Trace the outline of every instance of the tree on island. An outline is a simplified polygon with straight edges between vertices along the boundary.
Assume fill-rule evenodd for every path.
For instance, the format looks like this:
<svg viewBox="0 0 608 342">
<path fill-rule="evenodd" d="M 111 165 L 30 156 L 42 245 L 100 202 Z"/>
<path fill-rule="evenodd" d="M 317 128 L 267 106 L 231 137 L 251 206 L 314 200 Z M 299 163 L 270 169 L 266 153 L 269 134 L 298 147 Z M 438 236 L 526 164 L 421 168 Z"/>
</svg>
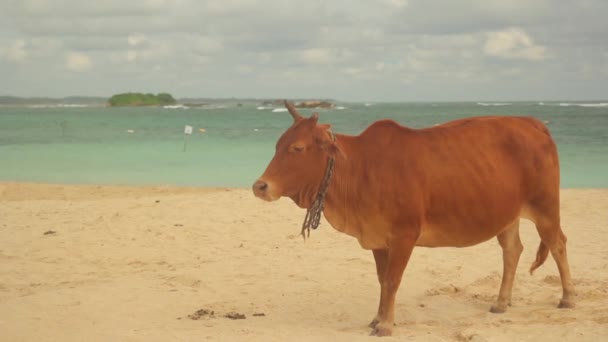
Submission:
<svg viewBox="0 0 608 342">
<path fill-rule="evenodd" d="M 176 103 L 176 101 L 171 94 L 165 93 L 160 93 L 156 95 L 149 93 L 146 94 L 142 93 L 120 93 L 112 96 L 108 101 L 109 106 L 151 106 L 172 105 Z"/>
</svg>

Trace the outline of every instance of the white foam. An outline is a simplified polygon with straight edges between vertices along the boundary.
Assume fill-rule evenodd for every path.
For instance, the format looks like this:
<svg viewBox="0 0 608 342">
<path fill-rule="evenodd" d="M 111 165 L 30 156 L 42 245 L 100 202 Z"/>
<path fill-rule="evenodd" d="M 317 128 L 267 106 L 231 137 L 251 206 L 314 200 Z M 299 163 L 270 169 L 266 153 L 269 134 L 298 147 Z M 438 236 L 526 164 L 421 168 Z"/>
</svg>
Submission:
<svg viewBox="0 0 608 342">
<path fill-rule="evenodd" d="M 491 103 L 477 102 L 477 105 L 484 106 L 507 106 L 512 104 L 510 103 Z"/>
<path fill-rule="evenodd" d="M 608 103 L 585 103 L 581 104 L 578 104 L 579 106 L 584 107 L 608 107 Z"/>
<path fill-rule="evenodd" d="M 25 107 L 30 108 L 85 108 L 90 106 L 86 104 L 34 104 L 32 105 L 28 105 Z"/>
<path fill-rule="evenodd" d="M 334 108 L 337 110 L 343 110 L 346 108 L 342 106 L 338 106 Z"/>
<path fill-rule="evenodd" d="M 559 106 L 567 107 L 571 106 L 588 107 L 596 108 L 597 107 L 608 107 L 608 103 L 559 103 Z"/>
<path fill-rule="evenodd" d="M 285 108 L 284 108 L 276 108 L 271 111 L 273 112 L 285 112 L 289 110 Z"/>
<path fill-rule="evenodd" d="M 59 107 L 72 108 L 82 108 L 89 107 L 88 105 L 84 104 L 60 104 Z"/>
<path fill-rule="evenodd" d="M 257 110 L 264 110 L 270 107 L 259 106 L 258 105 Z"/>
<path fill-rule="evenodd" d="M 162 107 L 165 109 L 186 109 L 190 108 L 181 104 L 176 104 L 178 105 L 166 105 Z"/>
</svg>

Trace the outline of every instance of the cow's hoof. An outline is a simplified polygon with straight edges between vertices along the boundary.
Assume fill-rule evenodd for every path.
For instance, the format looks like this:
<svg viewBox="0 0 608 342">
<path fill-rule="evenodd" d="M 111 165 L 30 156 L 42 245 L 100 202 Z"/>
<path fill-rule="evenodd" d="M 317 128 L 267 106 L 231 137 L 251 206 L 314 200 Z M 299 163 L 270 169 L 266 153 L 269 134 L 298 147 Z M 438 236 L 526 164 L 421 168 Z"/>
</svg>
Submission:
<svg viewBox="0 0 608 342">
<path fill-rule="evenodd" d="M 379 323 L 377 323 L 375 327 L 370 334 L 370 336 L 378 336 L 376 337 L 391 336 L 392 334 L 392 328 L 391 328 Z"/>
<path fill-rule="evenodd" d="M 490 311 L 492 313 L 497 313 L 495 314 L 501 313 L 505 313 L 507 308 L 505 307 L 507 306 L 501 306 L 496 304 L 491 306 Z"/>
<path fill-rule="evenodd" d="M 575 306 L 574 302 L 570 302 L 572 301 L 562 299 L 558 305 L 557 307 L 560 308 L 574 308 Z"/>
<path fill-rule="evenodd" d="M 368 327 L 372 328 L 372 329 L 376 328 L 377 324 L 378 326 L 379 320 L 375 318 L 369 323 Z"/>
</svg>

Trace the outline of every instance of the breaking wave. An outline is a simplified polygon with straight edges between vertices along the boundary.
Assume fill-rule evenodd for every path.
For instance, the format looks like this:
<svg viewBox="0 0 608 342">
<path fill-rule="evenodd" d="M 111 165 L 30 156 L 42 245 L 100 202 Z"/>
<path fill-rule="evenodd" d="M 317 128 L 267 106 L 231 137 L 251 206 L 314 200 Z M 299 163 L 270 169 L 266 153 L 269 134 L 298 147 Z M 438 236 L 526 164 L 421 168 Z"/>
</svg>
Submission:
<svg viewBox="0 0 608 342">
<path fill-rule="evenodd" d="M 90 107 L 89 105 L 85 104 L 31 104 L 33 105 L 28 105 L 25 107 L 30 108 L 83 108 Z"/>
<path fill-rule="evenodd" d="M 188 109 L 190 108 L 186 106 L 181 104 L 176 104 L 178 105 L 166 105 L 162 107 L 165 109 Z"/>
<path fill-rule="evenodd" d="M 589 107 L 608 107 L 608 102 L 604 102 L 600 103 L 559 103 L 559 106 L 567 107 L 570 106 Z"/>
<path fill-rule="evenodd" d="M 508 106 L 512 104 L 510 103 L 491 103 L 477 102 L 477 105 L 484 106 Z"/>
</svg>

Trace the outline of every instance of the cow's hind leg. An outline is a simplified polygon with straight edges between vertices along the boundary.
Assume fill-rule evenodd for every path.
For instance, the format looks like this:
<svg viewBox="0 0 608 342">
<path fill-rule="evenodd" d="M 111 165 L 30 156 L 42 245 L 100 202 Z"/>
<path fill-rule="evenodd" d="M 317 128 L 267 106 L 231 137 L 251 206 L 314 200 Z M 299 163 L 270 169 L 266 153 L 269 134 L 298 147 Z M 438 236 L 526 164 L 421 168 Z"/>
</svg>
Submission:
<svg viewBox="0 0 608 342">
<path fill-rule="evenodd" d="M 523 246 L 521 243 L 519 233 L 519 219 L 518 219 L 513 223 L 504 231 L 497 235 L 497 238 L 503 252 L 503 272 L 502 281 L 497 301 L 491 308 L 489 312 L 496 313 L 504 313 L 511 303 L 512 289 L 515 275 L 520 256 L 523 250 Z"/>
<path fill-rule="evenodd" d="M 557 265 L 561 280 L 563 292 L 562 298 L 558 306 L 560 308 L 570 308 L 574 307 L 574 302 L 575 290 L 572 282 L 567 255 L 566 243 L 567 239 L 563 232 L 558 220 L 541 218 L 536 220 L 536 227 L 541 238 L 541 241 L 537 255 L 537 259 L 532 267 L 531 272 L 542 263 L 547 254 L 547 249 L 550 251 Z"/>
</svg>

